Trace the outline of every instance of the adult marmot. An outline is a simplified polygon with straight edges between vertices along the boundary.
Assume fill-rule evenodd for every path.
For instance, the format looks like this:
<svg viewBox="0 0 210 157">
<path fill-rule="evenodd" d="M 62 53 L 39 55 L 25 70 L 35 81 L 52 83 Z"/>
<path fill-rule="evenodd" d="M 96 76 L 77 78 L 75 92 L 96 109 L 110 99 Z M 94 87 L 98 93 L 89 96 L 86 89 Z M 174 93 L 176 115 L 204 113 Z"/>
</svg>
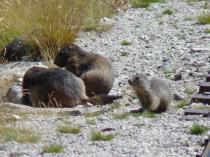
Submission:
<svg viewBox="0 0 210 157">
<path fill-rule="evenodd" d="M 168 105 L 172 102 L 173 98 L 173 95 L 168 85 L 163 81 L 159 79 L 155 78 L 150 79 L 145 75 L 140 74 L 142 75 L 138 75 L 131 77 L 128 81 L 129 83 L 132 87 L 136 94 L 140 100 L 141 101 L 143 110 L 147 109 L 146 110 L 158 113 L 165 112 L 167 109 Z"/>
<path fill-rule="evenodd" d="M 84 51 L 78 46 L 74 44 L 68 44 L 64 46 L 56 57 L 54 61 L 54 63 L 60 67 L 65 67 L 65 68 L 73 73 L 84 81 L 86 89 L 86 95 L 91 96 L 99 94 L 108 94 L 112 87 L 114 82 L 114 75 L 112 66 L 109 60 L 104 57 L 101 55 Z"/>
<path fill-rule="evenodd" d="M 94 96 L 90 98 L 86 95 L 85 90 L 85 86 L 82 79 L 76 76 L 72 73 L 64 69 L 56 68 L 49 69 L 41 67 L 32 67 L 26 72 L 23 78 L 23 95 L 22 100 L 23 104 L 24 104 L 36 107 L 73 107 L 77 105 L 85 105 L 88 101 L 94 105 L 100 105 L 108 103 L 112 103 L 116 99 L 122 98 L 120 96 L 111 96 L 103 94 Z"/>
</svg>

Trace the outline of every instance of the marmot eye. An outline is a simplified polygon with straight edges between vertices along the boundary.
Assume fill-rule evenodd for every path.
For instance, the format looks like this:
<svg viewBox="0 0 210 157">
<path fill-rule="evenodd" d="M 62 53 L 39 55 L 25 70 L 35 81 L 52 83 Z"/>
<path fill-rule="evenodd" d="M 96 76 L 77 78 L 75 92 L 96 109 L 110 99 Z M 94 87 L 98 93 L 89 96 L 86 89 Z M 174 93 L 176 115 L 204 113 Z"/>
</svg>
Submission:
<svg viewBox="0 0 210 157">
<path fill-rule="evenodd" d="M 136 75 L 135 80 L 139 80 L 139 76 L 137 76 Z"/>
<path fill-rule="evenodd" d="M 22 45 L 22 42 L 20 41 L 17 42 L 18 45 Z"/>
</svg>

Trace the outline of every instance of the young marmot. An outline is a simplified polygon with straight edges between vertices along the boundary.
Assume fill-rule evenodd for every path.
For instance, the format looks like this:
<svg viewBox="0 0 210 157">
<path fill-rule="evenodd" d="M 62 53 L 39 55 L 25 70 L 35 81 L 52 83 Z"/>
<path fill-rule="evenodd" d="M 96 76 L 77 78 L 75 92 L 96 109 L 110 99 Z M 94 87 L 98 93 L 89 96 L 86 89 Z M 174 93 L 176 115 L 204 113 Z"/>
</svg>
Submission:
<svg viewBox="0 0 210 157">
<path fill-rule="evenodd" d="M 132 87 L 136 94 L 140 100 L 141 101 L 143 110 L 146 110 L 157 113 L 165 112 L 167 110 L 168 106 L 172 101 L 173 99 L 173 95 L 168 85 L 163 81 L 159 79 L 155 78 L 150 79 L 145 75 L 140 74 L 142 75 L 138 75 L 131 77 L 128 81 L 129 83 Z"/>
<path fill-rule="evenodd" d="M 23 83 L 22 85 L 23 89 L 23 93 L 22 102 L 27 105 L 37 107 L 73 107 L 77 105 L 86 105 L 88 102 L 94 105 L 101 105 L 111 103 L 116 99 L 122 98 L 120 96 L 102 95 L 97 95 L 90 98 L 86 95 L 85 90 L 85 86 L 83 80 L 76 76 L 72 73 L 64 69 L 56 68 L 49 69 L 41 67 L 32 67 L 26 72 L 23 78 Z"/>
<path fill-rule="evenodd" d="M 93 53 L 90 53 L 83 50 L 78 46 L 74 44 L 68 44 L 64 46 L 56 57 L 54 61 L 54 63 L 60 67 L 65 67 L 65 68 L 73 73 L 84 81 L 86 89 L 86 95 L 91 96 L 99 94 L 108 94 L 112 87 L 114 82 L 114 75 L 112 66 L 109 60 L 104 57 L 101 55 Z"/>
<path fill-rule="evenodd" d="M 35 61 L 40 59 L 41 57 L 38 46 L 37 45 L 33 43 L 28 41 L 26 37 L 27 36 L 19 36 L 15 38 L 2 49 L 0 53 L 1 58 L 6 60 L 9 61 L 19 61 L 24 59 L 28 60 L 32 60 Z"/>
</svg>

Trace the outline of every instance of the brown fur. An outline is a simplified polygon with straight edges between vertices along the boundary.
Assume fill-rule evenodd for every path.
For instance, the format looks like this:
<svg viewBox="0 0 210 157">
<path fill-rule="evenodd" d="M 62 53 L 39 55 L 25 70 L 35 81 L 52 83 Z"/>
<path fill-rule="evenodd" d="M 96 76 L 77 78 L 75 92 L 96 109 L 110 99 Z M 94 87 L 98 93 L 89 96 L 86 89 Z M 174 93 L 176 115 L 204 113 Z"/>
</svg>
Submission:
<svg viewBox="0 0 210 157">
<path fill-rule="evenodd" d="M 88 96 L 92 96 L 95 94 L 108 94 L 110 91 L 113 85 L 114 81 L 114 76 L 113 69 L 109 60 L 102 56 L 98 54 L 87 52 L 81 49 L 81 48 L 74 44 L 68 44 L 62 48 L 60 52 L 56 57 L 54 63 L 59 66 L 62 67 L 66 67 L 66 69 L 70 71 L 79 77 L 84 81 L 86 88 L 86 93 Z"/>
<path fill-rule="evenodd" d="M 33 67 L 28 70 L 25 74 L 23 80 L 23 85 L 22 85 L 24 92 L 22 99 L 22 102 L 27 105 L 37 107 L 73 107 L 77 105 L 87 105 L 88 101 L 94 105 L 101 105 L 111 103 L 116 99 L 122 98 L 119 96 L 97 95 L 90 98 L 86 95 L 85 90 L 85 86 L 83 80 L 76 76 L 72 73 L 66 70 L 58 68 L 54 68 L 50 69 L 39 67 Z"/>
<path fill-rule="evenodd" d="M 148 76 L 142 75 L 136 75 L 138 76 L 134 76 L 128 80 L 129 83 L 132 87 L 142 104 L 142 106 L 143 110 L 147 110 L 158 113 L 164 112 L 167 110 L 168 106 L 171 102 L 173 98 L 172 92 L 171 91 L 167 84 L 163 81 L 159 79 L 155 78 L 150 79 L 146 77 Z"/>
</svg>

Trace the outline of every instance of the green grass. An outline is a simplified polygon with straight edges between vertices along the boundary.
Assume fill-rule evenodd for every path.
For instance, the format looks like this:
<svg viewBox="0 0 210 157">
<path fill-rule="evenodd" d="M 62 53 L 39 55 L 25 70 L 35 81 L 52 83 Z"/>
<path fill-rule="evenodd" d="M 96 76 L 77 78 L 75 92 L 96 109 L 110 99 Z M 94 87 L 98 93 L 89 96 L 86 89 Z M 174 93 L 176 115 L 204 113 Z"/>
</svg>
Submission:
<svg viewBox="0 0 210 157">
<path fill-rule="evenodd" d="M 147 8 L 151 3 L 155 3 L 162 2 L 162 0 L 131 0 L 131 6 L 134 8 Z"/>
<path fill-rule="evenodd" d="M 93 112 L 87 112 L 85 115 L 85 117 L 96 117 L 102 114 L 104 112 L 102 111 L 97 111 Z"/>
<path fill-rule="evenodd" d="M 1 27 L 0 34 L 0 48 L 2 48 L 10 41 L 15 37 L 21 35 L 26 35 L 29 42 L 38 45 L 42 57 L 46 60 L 53 59 L 63 44 L 73 42 L 77 36 L 78 32 L 86 27 L 90 25 L 95 25 L 99 23 L 100 18 L 106 16 L 112 15 L 114 11 L 112 6 L 112 1 L 108 0 L 103 1 L 99 0 L 91 0 L 87 1 L 81 0 L 59 0 L 61 1 L 53 0 L 36 1 L 32 0 L 9 0 L 5 1 L 1 1 L 0 6 L 0 20 L 1 18 L 0 27 Z M 97 29 L 101 30 L 105 30 L 105 27 L 98 25 Z"/>
<path fill-rule="evenodd" d="M 0 114 L 0 126 L 9 124 L 14 123 L 16 123 L 17 119 L 14 117 L 3 115 Z"/>
<path fill-rule="evenodd" d="M 197 135 L 202 134 L 208 130 L 208 128 L 204 126 L 197 124 L 193 124 L 190 129 L 190 133 L 193 135 Z"/>
<path fill-rule="evenodd" d="M 165 15 L 172 15 L 173 13 L 173 11 L 169 9 L 165 9 L 162 13 Z"/>
<path fill-rule="evenodd" d="M 112 140 L 114 136 L 112 135 L 106 135 L 99 131 L 95 131 L 91 132 L 91 140 L 96 141 L 111 141 Z"/>
<path fill-rule="evenodd" d="M 209 34 L 210 34 L 210 29 L 206 29 L 202 32 Z"/>
<path fill-rule="evenodd" d="M 186 0 L 186 3 L 190 5 L 193 5 L 194 3 L 198 1 L 199 0 Z"/>
<path fill-rule="evenodd" d="M 4 127 L 0 127 L 0 141 L 8 142 L 9 141 L 15 141 L 21 143 L 36 143 L 40 140 L 40 136 L 39 136 L 36 134 L 35 134 L 29 130 L 25 129 L 13 128 Z"/>
<path fill-rule="evenodd" d="M 69 126 L 59 126 L 57 129 L 57 131 L 61 132 L 59 133 L 68 134 L 77 134 L 81 132 L 81 131 L 79 127 Z"/>
<path fill-rule="evenodd" d="M 140 113 L 142 112 L 136 113 L 130 113 L 130 116 L 137 117 L 141 116 L 147 118 L 155 118 L 155 114 L 153 112 L 145 111 L 144 112 Z"/>
<path fill-rule="evenodd" d="M 202 25 L 206 24 L 210 24 L 210 13 L 206 13 L 208 14 L 201 15 L 197 17 L 198 24 L 204 24 Z"/>
<path fill-rule="evenodd" d="M 128 119 L 129 115 L 129 113 L 125 112 L 127 113 L 114 114 L 113 115 L 113 119 L 120 120 Z"/>
<path fill-rule="evenodd" d="M 180 101 L 176 104 L 177 109 L 178 108 L 182 108 L 189 105 L 189 102 L 185 100 L 182 100 Z"/>
<path fill-rule="evenodd" d="M 113 114 L 113 119 L 120 120 L 128 119 L 129 116 L 136 117 L 140 117 L 141 116 L 145 118 L 155 118 L 155 114 L 153 112 L 145 111 L 143 112 L 139 112 L 135 113 L 127 112 L 119 114 Z"/>
<path fill-rule="evenodd" d="M 128 40 L 123 40 L 122 42 L 121 40 L 121 45 L 125 45 L 126 46 L 131 45 L 131 42 L 127 41 Z"/>
<path fill-rule="evenodd" d="M 50 145 L 45 145 L 42 150 L 44 154 L 45 153 L 59 153 L 63 152 L 64 148 L 62 145 L 56 144 L 48 144 Z"/>
</svg>

